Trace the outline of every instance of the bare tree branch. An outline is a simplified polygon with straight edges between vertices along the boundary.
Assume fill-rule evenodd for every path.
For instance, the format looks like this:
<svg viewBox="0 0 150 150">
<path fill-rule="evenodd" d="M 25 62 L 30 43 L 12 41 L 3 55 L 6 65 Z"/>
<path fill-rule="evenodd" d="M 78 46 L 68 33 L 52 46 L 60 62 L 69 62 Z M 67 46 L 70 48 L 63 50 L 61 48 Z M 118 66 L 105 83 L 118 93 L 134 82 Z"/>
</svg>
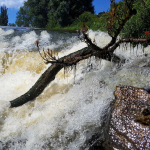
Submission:
<svg viewBox="0 0 150 150">
<path fill-rule="evenodd" d="M 38 80 L 31 88 L 28 92 L 27 92 L 21 96 L 11 101 L 10 100 L 11 106 L 12 107 L 17 107 L 22 105 L 34 99 L 42 93 L 46 86 L 54 80 L 57 73 L 65 66 L 70 66 L 75 65 L 80 61 L 88 58 L 92 56 L 95 56 L 104 59 L 109 59 L 107 60 L 111 61 L 111 58 L 109 53 L 106 53 L 103 51 L 94 50 L 90 47 L 86 47 L 76 52 L 70 54 L 59 59 L 58 62 L 54 62 L 50 61 L 52 64 L 41 76 Z M 116 57 L 114 58 L 119 59 L 118 62 L 120 59 Z M 114 61 L 116 61 L 115 59 Z"/>
</svg>

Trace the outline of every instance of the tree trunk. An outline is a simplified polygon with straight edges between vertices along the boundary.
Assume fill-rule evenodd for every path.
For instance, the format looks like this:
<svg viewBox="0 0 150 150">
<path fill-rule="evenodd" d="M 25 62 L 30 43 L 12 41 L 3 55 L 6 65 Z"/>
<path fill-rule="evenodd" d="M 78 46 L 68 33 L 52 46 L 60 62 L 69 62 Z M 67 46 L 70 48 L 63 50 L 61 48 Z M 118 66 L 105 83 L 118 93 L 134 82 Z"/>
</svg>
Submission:
<svg viewBox="0 0 150 150">
<path fill-rule="evenodd" d="M 10 100 L 11 106 L 9 107 L 17 107 L 22 105 L 28 102 L 29 101 L 33 100 L 43 92 L 43 91 L 50 82 L 54 80 L 56 75 L 63 67 L 68 66 L 76 65 L 79 61 L 83 60 L 95 55 L 100 57 L 98 58 L 101 58 L 111 60 L 112 57 L 113 56 L 108 53 L 103 51 L 103 52 L 98 51 L 94 51 L 91 47 L 86 47 L 76 52 L 70 54 L 59 59 L 58 62 L 49 62 L 53 64 L 41 75 L 41 76 L 37 81 L 29 90 L 29 91 L 17 98 L 11 101 Z M 114 62 L 118 62 L 120 61 L 119 57 L 115 56 L 114 55 L 113 60 Z M 58 63 L 59 62 L 61 63 Z"/>
</svg>

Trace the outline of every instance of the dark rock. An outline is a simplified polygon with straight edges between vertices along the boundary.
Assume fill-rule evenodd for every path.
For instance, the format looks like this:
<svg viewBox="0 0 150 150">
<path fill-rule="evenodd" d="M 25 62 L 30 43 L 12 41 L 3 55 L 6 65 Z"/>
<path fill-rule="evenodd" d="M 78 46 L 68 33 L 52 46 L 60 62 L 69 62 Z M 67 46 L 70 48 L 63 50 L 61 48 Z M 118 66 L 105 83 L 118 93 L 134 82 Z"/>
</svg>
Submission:
<svg viewBox="0 0 150 150">
<path fill-rule="evenodd" d="M 144 89 L 132 87 L 130 86 L 124 86 L 120 87 L 116 87 L 115 95 L 116 99 L 116 101 L 114 105 L 114 110 L 112 114 L 112 117 L 110 121 L 109 136 L 109 145 L 107 148 L 111 149 L 124 150 L 150 150 L 150 93 Z"/>
</svg>

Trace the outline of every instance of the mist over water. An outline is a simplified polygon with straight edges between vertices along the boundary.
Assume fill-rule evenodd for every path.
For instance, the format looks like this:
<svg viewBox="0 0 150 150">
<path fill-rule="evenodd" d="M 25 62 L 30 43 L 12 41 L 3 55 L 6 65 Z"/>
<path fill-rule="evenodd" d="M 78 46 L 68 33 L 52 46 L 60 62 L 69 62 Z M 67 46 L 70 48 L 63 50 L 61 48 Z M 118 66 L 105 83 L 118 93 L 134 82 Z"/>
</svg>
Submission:
<svg viewBox="0 0 150 150">
<path fill-rule="evenodd" d="M 134 49 L 124 45 L 117 49 L 115 54 L 126 59 L 126 63 L 121 65 L 103 60 L 97 60 L 93 57 L 89 59 L 79 62 L 75 69 L 68 68 L 65 72 L 65 78 L 63 69 L 58 73 L 55 80 L 48 85 L 42 94 L 35 99 L 35 100 L 17 108 L 9 108 L 9 101 L 15 99 L 29 90 L 41 75 L 51 64 L 46 65 L 40 56 L 34 43 L 39 39 L 41 50 L 49 48 L 58 52 L 59 57 L 63 56 L 83 48 L 87 45 L 79 40 L 77 34 L 64 32 L 65 33 L 43 31 L 25 30 L 21 31 L 12 29 L 8 30 L 0 29 L 0 149 L 17 150 L 69 150 L 77 150 L 86 149 L 88 150 L 89 146 L 85 144 L 96 132 L 100 132 L 102 122 L 101 117 L 104 115 L 108 108 L 109 103 L 114 99 L 113 93 L 117 85 L 127 85 L 139 87 L 147 87 L 150 83 L 150 63 L 149 54 L 150 47 L 145 48 L 143 55 L 143 49 L 139 44 L 138 50 L 136 47 Z M 105 46 L 111 39 L 106 33 L 99 31 L 94 31 L 90 30 L 89 35 L 91 38 L 96 40 L 96 44 L 101 47 Z M 148 54 L 146 58 L 144 54 Z"/>
</svg>

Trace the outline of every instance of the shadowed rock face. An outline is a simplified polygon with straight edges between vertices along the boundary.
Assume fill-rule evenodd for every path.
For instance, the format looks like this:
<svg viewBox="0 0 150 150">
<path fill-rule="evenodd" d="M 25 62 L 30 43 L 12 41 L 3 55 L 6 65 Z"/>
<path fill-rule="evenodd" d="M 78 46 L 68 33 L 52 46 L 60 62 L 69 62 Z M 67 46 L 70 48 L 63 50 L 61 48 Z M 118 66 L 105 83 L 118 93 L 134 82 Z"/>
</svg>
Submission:
<svg viewBox="0 0 150 150">
<path fill-rule="evenodd" d="M 121 87 L 116 87 L 115 95 L 116 99 L 115 106 L 114 104 L 114 109 L 110 123 L 110 127 L 109 134 L 110 138 L 109 143 L 110 148 L 108 149 L 130 150 L 142 149 L 143 150 L 149 150 L 150 148 L 150 93 L 144 89 L 137 88 L 129 86 L 123 86 Z"/>
</svg>

